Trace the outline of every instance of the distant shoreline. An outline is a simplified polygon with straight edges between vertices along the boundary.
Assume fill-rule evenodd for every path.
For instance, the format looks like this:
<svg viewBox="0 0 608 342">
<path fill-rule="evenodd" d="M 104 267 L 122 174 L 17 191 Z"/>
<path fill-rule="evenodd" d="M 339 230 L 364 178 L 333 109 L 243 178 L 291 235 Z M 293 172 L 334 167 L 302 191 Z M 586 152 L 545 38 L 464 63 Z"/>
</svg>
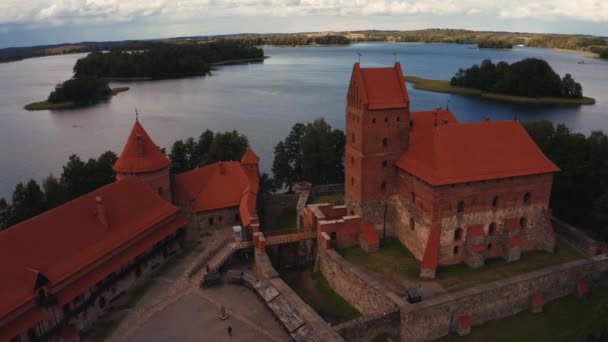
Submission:
<svg viewBox="0 0 608 342">
<path fill-rule="evenodd" d="M 584 97 L 580 99 L 558 98 L 545 97 L 543 98 L 532 98 L 526 97 L 492 93 L 472 88 L 460 87 L 451 86 L 447 80 L 438 80 L 426 79 L 414 76 L 404 76 L 405 80 L 413 84 L 415 89 L 437 92 L 458 94 L 462 95 L 475 96 L 491 100 L 515 103 L 532 104 L 551 104 L 574 105 L 592 105 L 596 103 L 595 99 L 587 97 Z"/>
<path fill-rule="evenodd" d="M 24 110 L 25 109 L 29 111 L 50 110 L 59 110 L 77 108 L 81 107 L 85 107 L 85 106 L 77 104 L 71 101 L 60 102 L 58 103 L 54 103 L 46 101 L 41 101 L 39 102 L 34 102 L 24 106 Z M 116 87 L 111 89 L 111 96 L 114 96 L 122 92 L 128 91 L 131 88 L 127 87 Z"/>
</svg>

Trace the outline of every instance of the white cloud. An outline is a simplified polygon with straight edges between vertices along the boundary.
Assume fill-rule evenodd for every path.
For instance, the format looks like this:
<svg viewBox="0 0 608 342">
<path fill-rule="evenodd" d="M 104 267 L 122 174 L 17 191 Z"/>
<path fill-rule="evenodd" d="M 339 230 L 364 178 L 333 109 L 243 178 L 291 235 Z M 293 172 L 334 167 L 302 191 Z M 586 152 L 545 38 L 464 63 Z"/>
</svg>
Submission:
<svg viewBox="0 0 608 342">
<path fill-rule="evenodd" d="M 608 22 L 608 0 L 540 0 L 536 1 L 516 0 L 505 1 L 477 0 L 172 0 L 4 0 L 0 0 L 0 27 L 15 24 L 39 27 L 65 25 L 100 24 L 132 21 L 141 18 L 157 16 L 168 22 L 193 21 L 210 18 L 265 16 L 277 16 L 281 17 L 326 15 L 359 17 L 383 15 L 393 16 L 408 15 L 478 15 L 490 18 L 515 19 L 530 18 L 549 21 L 576 20 L 604 23 Z"/>
</svg>

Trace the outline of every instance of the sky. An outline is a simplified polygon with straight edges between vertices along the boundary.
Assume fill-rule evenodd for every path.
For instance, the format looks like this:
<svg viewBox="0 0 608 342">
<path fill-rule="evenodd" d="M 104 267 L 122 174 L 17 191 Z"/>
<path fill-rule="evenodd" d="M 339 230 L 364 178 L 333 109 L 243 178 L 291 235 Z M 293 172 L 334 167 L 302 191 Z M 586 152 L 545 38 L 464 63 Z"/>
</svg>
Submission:
<svg viewBox="0 0 608 342">
<path fill-rule="evenodd" d="M 608 0 L 359 0 L 0 0 L 0 47 L 22 46 L 87 41 L 162 38 L 169 37 L 245 33 L 277 33 L 381 29 L 408 30 L 430 28 L 458 28 L 476 30 L 560 33 L 578 33 L 608 36 Z"/>
</svg>

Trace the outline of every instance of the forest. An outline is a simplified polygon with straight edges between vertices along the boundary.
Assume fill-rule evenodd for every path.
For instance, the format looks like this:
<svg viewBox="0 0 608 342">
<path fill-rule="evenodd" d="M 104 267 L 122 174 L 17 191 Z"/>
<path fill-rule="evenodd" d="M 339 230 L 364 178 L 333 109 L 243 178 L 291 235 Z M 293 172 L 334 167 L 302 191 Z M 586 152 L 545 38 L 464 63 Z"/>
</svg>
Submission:
<svg viewBox="0 0 608 342">
<path fill-rule="evenodd" d="M 323 35 L 311 33 L 303 34 L 240 34 L 232 35 L 183 37 L 160 40 L 101 42 L 86 42 L 28 47 L 19 47 L 0 49 L 0 62 L 7 62 L 21 60 L 27 58 L 61 54 L 103 51 L 127 51 L 148 50 L 158 46 L 165 45 L 214 41 L 218 39 L 233 40 L 255 45 L 275 45 L 296 46 L 316 44 L 347 44 L 360 41 L 391 41 L 428 43 L 483 44 L 488 41 L 499 42 L 505 46 L 523 45 L 533 47 L 573 50 L 596 53 L 602 58 L 608 58 L 608 38 L 588 35 L 549 34 L 512 32 L 476 31 L 457 29 L 425 29 L 408 31 L 346 31 Z"/>
<path fill-rule="evenodd" d="M 513 44 L 507 41 L 503 40 L 499 40 L 487 39 L 489 40 L 484 40 L 477 42 L 478 48 L 489 49 L 511 49 L 513 48 Z"/>
<path fill-rule="evenodd" d="M 220 40 L 198 44 L 193 43 L 177 44 L 161 44 L 144 51 L 112 51 L 108 53 L 95 52 L 77 61 L 73 69 L 75 78 L 86 77 L 115 78 L 142 78 L 163 79 L 206 75 L 210 73 L 212 64 L 232 60 L 261 59 L 265 56 L 263 50 L 248 44 L 234 40 Z"/>
<path fill-rule="evenodd" d="M 92 77 L 81 77 L 68 80 L 57 86 L 54 91 L 51 92 L 48 98 L 48 102 L 55 103 L 59 103 L 69 101 L 79 105 L 92 104 L 109 98 L 112 96 L 112 92 L 106 80 L 104 80 Z"/>
<path fill-rule="evenodd" d="M 460 69 L 450 81 L 450 85 L 477 89 L 493 93 L 534 98 L 546 97 L 579 99 L 583 97 L 582 86 L 573 79 L 569 73 L 562 78 L 556 73 L 546 61 L 534 58 L 528 58 L 511 64 L 502 61 L 495 65 L 490 59 L 485 59 L 480 65 L 476 64 L 467 69 Z"/>
<path fill-rule="evenodd" d="M 536 122 L 524 123 L 525 128 L 541 149 L 561 170 L 555 174 L 551 197 L 551 205 L 554 215 L 572 224 L 590 231 L 596 237 L 608 242 L 608 137 L 601 131 L 594 131 L 589 136 L 579 133 L 571 132 L 569 128 L 563 124 L 554 125 L 548 120 Z"/>
</svg>

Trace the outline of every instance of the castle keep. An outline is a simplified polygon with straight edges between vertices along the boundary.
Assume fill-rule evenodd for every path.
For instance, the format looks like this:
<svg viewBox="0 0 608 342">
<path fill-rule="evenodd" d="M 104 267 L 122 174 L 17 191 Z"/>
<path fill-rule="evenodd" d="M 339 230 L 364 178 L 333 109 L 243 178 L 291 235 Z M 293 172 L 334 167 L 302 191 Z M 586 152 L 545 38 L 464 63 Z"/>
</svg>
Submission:
<svg viewBox="0 0 608 342">
<path fill-rule="evenodd" d="M 520 252 L 539 249 L 554 250 L 556 239 L 547 214 L 553 174 L 559 170 L 540 150 L 518 121 L 460 123 L 449 109 L 410 112 L 410 100 L 399 62 L 391 68 L 361 68 L 358 63 L 354 65 L 346 102 L 345 199 L 350 215 L 360 215 L 364 221 L 373 223 L 381 236 L 393 236 L 399 239 L 421 263 L 421 276 L 434 277 L 439 266 L 465 262 L 472 267 L 482 266 L 487 258 L 500 256 L 510 261 L 519 259 Z"/>
</svg>

